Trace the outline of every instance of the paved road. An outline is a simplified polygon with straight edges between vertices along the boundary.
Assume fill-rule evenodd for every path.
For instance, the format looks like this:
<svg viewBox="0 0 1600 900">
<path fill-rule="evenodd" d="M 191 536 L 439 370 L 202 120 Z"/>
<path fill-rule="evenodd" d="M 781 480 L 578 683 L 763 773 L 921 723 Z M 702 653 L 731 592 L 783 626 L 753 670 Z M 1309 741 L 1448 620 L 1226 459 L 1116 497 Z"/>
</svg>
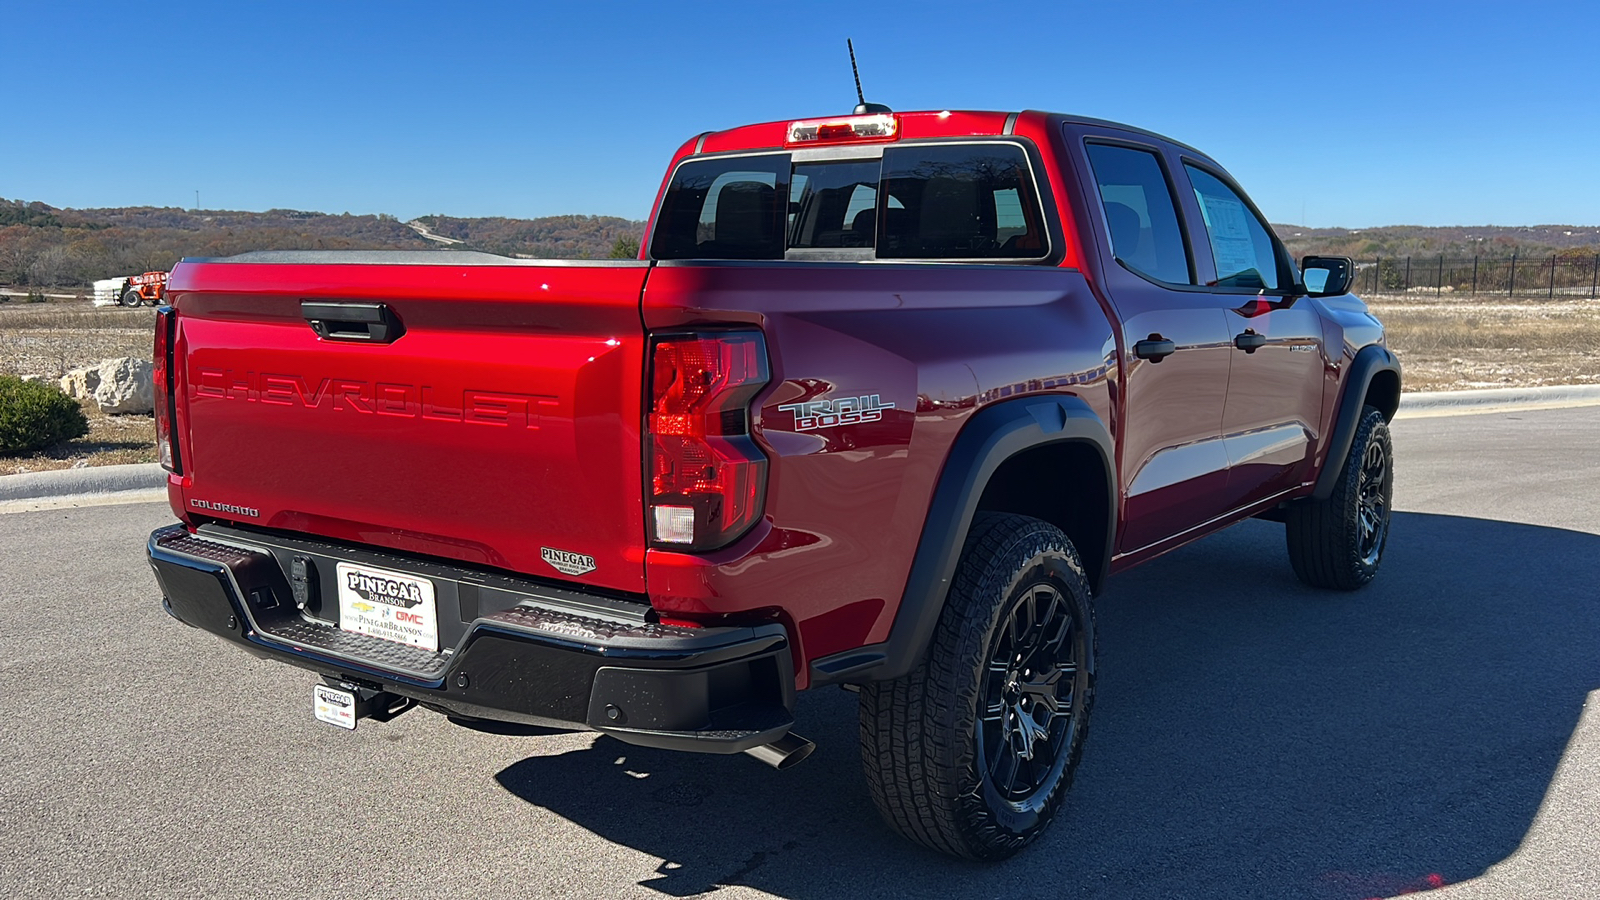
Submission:
<svg viewBox="0 0 1600 900">
<path fill-rule="evenodd" d="M 876 821 L 856 765 L 852 695 L 832 690 L 802 696 L 801 719 L 821 748 L 807 763 L 780 775 L 747 758 L 693 757 L 641 750 L 583 733 L 518 738 L 471 733 L 421 711 L 347 734 L 311 720 L 309 674 L 257 660 L 164 617 L 141 553 L 142 537 L 168 515 L 152 504 L 0 515 L 0 895 L 512 897 L 749 896 L 1362 898 L 1448 885 L 1443 897 L 1600 897 L 1600 713 L 1585 704 L 1600 692 L 1600 408 L 1412 420 L 1397 423 L 1400 510 L 1383 574 L 1356 596 L 1311 593 L 1292 578 L 1275 524 L 1250 522 L 1114 579 L 1101 604 L 1101 696 L 1070 809 L 1039 847 L 993 868 L 951 862 L 900 841 Z"/>
</svg>

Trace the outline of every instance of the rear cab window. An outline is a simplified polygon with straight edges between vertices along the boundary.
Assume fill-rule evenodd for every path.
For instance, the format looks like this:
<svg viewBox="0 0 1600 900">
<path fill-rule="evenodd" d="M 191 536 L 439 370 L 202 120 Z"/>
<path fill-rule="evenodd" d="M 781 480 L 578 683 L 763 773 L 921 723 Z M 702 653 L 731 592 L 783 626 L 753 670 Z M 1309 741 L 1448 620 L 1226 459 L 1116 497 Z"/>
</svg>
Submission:
<svg viewBox="0 0 1600 900">
<path fill-rule="evenodd" d="M 755 259 L 926 260 L 1020 262 L 1044 261 L 1050 255 L 1050 242 L 1033 170 L 1023 146 L 1013 142 L 941 143 L 870 148 L 871 158 L 809 159 L 803 154 L 773 153 L 691 160 L 681 164 L 671 178 L 651 240 L 650 255 L 656 259 Z"/>
</svg>

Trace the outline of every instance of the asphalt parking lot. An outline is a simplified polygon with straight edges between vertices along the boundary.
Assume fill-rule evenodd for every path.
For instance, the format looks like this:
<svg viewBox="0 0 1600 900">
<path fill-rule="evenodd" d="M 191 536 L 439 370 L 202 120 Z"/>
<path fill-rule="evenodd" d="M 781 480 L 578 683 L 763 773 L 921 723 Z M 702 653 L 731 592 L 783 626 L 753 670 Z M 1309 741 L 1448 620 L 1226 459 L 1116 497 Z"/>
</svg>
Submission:
<svg viewBox="0 0 1600 900">
<path fill-rule="evenodd" d="M 1600 897 L 1600 709 L 1600 503 L 1600 407 L 1416 419 L 1396 423 L 1398 512 L 1382 574 L 1368 590 L 1343 596 L 1302 589 L 1289 569 L 1278 524 L 1249 522 L 1113 579 L 1099 603 L 1099 696 L 1082 766 L 1065 814 L 1040 844 L 1003 865 L 953 863 L 900 840 L 877 821 L 856 763 L 854 695 L 831 689 L 801 696 L 799 729 L 820 746 L 808 762 L 780 774 L 747 757 L 703 757 L 644 750 L 584 733 L 515 737 L 470 733 L 424 711 L 346 733 L 311 719 L 311 674 L 252 658 L 165 616 L 142 553 L 146 533 L 171 519 L 163 504 L 133 504 L 0 515 L 0 888 L 5 897 L 111 896 L 646 897 L 699 895 L 789 897 L 1212 897 L 1361 898 L 1431 890 L 1443 897 Z"/>
</svg>

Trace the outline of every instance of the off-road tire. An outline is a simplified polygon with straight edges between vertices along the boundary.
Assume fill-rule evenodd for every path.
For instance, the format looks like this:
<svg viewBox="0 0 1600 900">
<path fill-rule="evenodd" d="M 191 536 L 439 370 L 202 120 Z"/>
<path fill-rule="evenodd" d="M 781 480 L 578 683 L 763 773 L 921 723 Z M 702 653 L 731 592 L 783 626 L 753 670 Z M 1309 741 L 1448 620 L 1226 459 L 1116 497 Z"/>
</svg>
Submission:
<svg viewBox="0 0 1600 900">
<path fill-rule="evenodd" d="M 122 306 L 127 307 L 138 307 L 143 305 L 144 299 L 140 293 L 135 289 L 129 289 L 122 294 L 119 301 Z"/>
<path fill-rule="evenodd" d="M 940 852 L 970 859 L 998 860 L 1017 852 L 1044 831 L 1066 798 L 1083 744 L 1093 699 L 1095 635 L 1090 591 L 1080 558 L 1067 536 L 1050 523 L 1017 514 L 979 514 L 971 528 L 945 605 L 925 657 L 906 677 L 861 686 L 859 716 L 863 765 L 871 795 L 884 820 L 907 838 Z M 1032 739 L 1008 710 L 1027 710 L 1030 723 L 1045 715 L 1044 738 Z M 1009 748 L 1024 744 L 1050 763 L 1025 760 Z M 1022 682 L 1022 651 L 1043 668 L 1025 670 L 1033 680 Z M 1033 793 L 1024 796 L 1014 789 L 1025 765 L 1029 774 L 1021 785 Z M 1032 649 L 1017 635 L 1040 634 Z M 1035 626 L 1024 628 L 1019 617 L 1027 609 Z M 1050 633 L 1051 624 L 1070 618 L 1070 626 Z M 1065 713 L 1051 712 L 1048 690 Z M 1056 652 L 1047 653 L 1045 641 L 1055 635 Z M 1012 762 L 1010 787 L 999 783 Z M 1063 657 L 1070 646 L 1071 673 Z"/>
<path fill-rule="evenodd" d="M 1352 444 L 1331 495 L 1325 500 L 1306 499 L 1290 506 L 1285 515 L 1287 546 L 1292 567 L 1301 581 L 1313 587 L 1350 591 L 1366 586 L 1377 573 L 1388 536 L 1394 473 L 1392 443 L 1386 420 L 1377 408 L 1365 406 Z"/>
</svg>

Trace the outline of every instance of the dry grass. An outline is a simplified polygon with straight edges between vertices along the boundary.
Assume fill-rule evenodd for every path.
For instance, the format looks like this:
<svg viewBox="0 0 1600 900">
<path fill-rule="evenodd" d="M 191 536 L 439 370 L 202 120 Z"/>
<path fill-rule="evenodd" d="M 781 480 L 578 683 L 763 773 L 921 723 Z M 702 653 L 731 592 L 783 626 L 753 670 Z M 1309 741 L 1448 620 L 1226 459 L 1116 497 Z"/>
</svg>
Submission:
<svg viewBox="0 0 1600 900">
<path fill-rule="evenodd" d="M 1407 391 L 1423 391 L 1564 384 L 1600 383 L 1600 302 L 1585 300 L 1524 300 L 1383 296 L 1366 298 L 1369 305 L 1385 324 L 1391 345 L 1402 360 Z"/>
<path fill-rule="evenodd" d="M 127 356 L 148 359 L 152 351 L 154 310 L 146 308 L 94 308 L 83 301 L 55 301 L 39 304 L 13 302 L 0 303 L 0 373 L 20 375 L 39 374 L 59 377 L 69 369 L 98 362 L 102 359 Z"/>
</svg>

